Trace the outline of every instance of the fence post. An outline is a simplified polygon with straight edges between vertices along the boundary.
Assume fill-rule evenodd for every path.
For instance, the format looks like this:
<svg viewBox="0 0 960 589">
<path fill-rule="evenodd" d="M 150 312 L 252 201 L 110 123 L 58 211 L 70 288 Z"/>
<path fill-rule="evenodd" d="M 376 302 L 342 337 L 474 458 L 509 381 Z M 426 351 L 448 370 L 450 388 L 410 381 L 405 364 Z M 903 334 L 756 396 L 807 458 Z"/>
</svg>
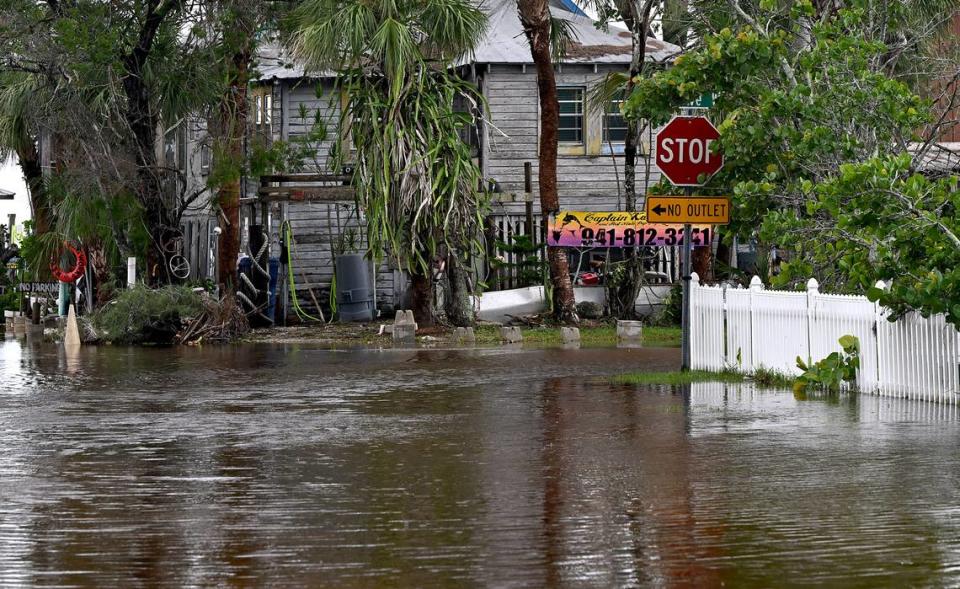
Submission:
<svg viewBox="0 0 960 589">
<path fill-rule="evenodd" d="M 695 352 L 698 344 L 702 344 L 702 336 L 696 340 L 692 337 L 694 332 L 700 328 L 700 324 L 694 320 L 697 315 L 698 308 L 700 281 L 698 274 L 691 271 L 689 285 L 689 306 L 684 310 L 685 315 L 689 312 L 689 318 L 683 335 L 686 339 L 686 365 L 688 369 L 698 368 L 702 366 L 700 360 L 702 356 L 702 351 Z"/>
<path fill-rule="evenodd" d="M 532 178 L 532 162 L 524 162 L 524 196 L 525 210 L 526 234 L 530 239 L 532 244 L 536 243 L 535 234 L 533 224 L 533 201 Z"/>
<path fill-rule="evenodd" d="M 729 328 L 727 320 L 727 300 L 726 293 L 728 286 L 724 281 L 721 288 L 721 306 L 720 315 L 721 337 L 721 344 L 720 349 L 721 361 L 724 367 L 728 368 L 727 360 L 728 356 L 727 349 L 727 333 Z"/>
<path fill-rule="evenodd" d="M 754 372 L 756 368 L 755 342 L 756 338 L 755 329 L 753 297 L 754 292 L 762 291 L 764 287 L 762 281 L 758 276 L 754 275 L 751 280 L 749 287 L 750 295 L 748 301 L 748 311 L 750 323 L 750 372 Z"/>
<path fill-rule="evenodd" d="M 134 288 L 136 284 L 136 269 L 137 257 L 127 257 L 127 287 L 130 289 Z"/>
<path fill-rule="evenodd" d="M 881 336 L 881 321 L 885 320 L 882 315 L 882 311 L 879 302 L 874 302 L 875 315 L 874 332 L 876 339 L 877 370 L 876 377 L 876 387 L 879 394 L 883 395 L 884 389 L 882 379 L 884 375 L 884 369 L 880 366 L 883 359 L 883 354 L 881 351 L 881 345 L 884 340 Z M 887 288 L 886 282 L 879 280 L 875 284 L 876 288 L 883 290 Z M 887 369 L 891 368 L 888 364 Z"/>
<path fill-rule="evenodd" d="M 809 366 L 812 362 L 813 352 L 813 324 L 814 316 L 813 312 L 815 296 L 819 294 L 819 286 L 818 281 L 814 278 L 810 278 L 807 283 L 806 292 L 807 290 L 807 331 L 808 355 L 806 361 Z"/>
</svg>

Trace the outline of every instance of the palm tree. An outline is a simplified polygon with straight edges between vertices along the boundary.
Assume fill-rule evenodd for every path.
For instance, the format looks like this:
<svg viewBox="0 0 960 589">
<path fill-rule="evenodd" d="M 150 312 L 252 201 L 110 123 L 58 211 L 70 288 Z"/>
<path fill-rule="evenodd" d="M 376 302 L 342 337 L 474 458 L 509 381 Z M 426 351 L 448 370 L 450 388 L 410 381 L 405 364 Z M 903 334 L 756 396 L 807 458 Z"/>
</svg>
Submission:
<svg viewBox="0 0 960 589">
<path fill-rule="evenodd" d="M 454 76 L 449 69 L 473 49 L 485 31 L 486 15 L 467 0 L 307 0 L 294 15 L 295 30 L 291 45 L 295 54 L 312 70 L 335 70 L 345 99 L 334 155 L 335 170 L 351 159 L 354 164 L 354 184 L 358 206 L 366 213 L 368 252 L 375 259 L 388 252 L 411 277 L 414 315 L 421 326 L 434 322 L 432 266 L 436 257 L 463 258 L 455 254 L 473 248 L 482 223 L 481 172 L 471 158 L 469 147 L 460 140 L 458 131 L 474 122 L 472 112 L 455 112 L 454 98 L 468 99 L 476 110 L 483 106 L 473 87 Z"/>
<path fill-rule="evenodd" d="M 7 73 L 0 82 L 0 150 L 0 164 L 15 156 L 20 167 L 27 185 L 34 225 L 34 231 L 39 234 L 46 233 L 50 226 L 50 213 L 45 192 L 40 158 L 28 118 L 31 101 L 35 99 L 35 88 L 28 76 Z"/>
<path fill-rule="evenodd" d="M 539 164 L 538 177 L 541 211 L 545 218 L 559 211 L 559 199 L 557 187 L 557 135 L 559 123 L 559 108 L 555 72 L 553 66 L 554 56 L 561 53 L 565 33 L 549 12 L 549 0 L 517 0 L 519 16 L 531 49 L 531 55 L 536 67 L 539 94 L 540 112 Z M 568 260 L 565 248 L 547 247 L 547 254 L 552 285 L 552 304 L 554 316 L 562 322 L 578 322 Z"/>
</svg>

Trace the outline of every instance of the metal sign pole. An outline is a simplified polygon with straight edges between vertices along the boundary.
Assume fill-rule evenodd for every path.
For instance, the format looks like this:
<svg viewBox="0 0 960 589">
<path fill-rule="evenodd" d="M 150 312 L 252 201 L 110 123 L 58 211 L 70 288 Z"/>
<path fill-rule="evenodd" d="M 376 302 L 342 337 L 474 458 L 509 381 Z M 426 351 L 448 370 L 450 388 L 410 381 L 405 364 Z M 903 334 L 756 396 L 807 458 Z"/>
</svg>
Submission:
<svg viewBox="0 0 960 589">
<path fill-rule="evenodd" d="M 691 349 L 690 318 L 691 308 L 690 299 L 692 234 L 690 223 L 685 223 L 683 230 L 682 261 L 682 337 L 681 341 L 682 351 L 681 371 L 690 371 Z M 689 187 L 685 189 L 686 196 L 692 196 L 693 189 Z"/>
</svg>

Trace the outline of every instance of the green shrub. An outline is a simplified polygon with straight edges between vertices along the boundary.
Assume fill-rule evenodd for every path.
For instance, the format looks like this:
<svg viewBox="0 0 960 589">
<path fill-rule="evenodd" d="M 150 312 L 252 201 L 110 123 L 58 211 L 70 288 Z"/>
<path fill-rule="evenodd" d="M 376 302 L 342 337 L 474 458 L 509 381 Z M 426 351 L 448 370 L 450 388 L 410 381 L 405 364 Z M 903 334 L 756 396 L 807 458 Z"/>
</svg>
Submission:
<svg viewBox="0 0 960 589">
<path fill-rule="evenodd" d="M 856 377 L 856 373 L 860 366 L 859 349 L 859 339 L 852 335 L 844 335 L 839 340 L 843 352 L 833 352 L 825 358 L 809 366 L 799 357 L 797 357 L 797 366 L 805 372 L 795 380 L 794 387 L 795 392 L 801 392 L 811 385 L 815 385 L 828 391 L 833 392 L 838 392 L 842 383 L 854 384 Z"/>
<path fill-rule="evenodd" d="M 682 317 L 682 284 L 678 282 L 672 286 L 668 296 L 664 302 L 663 308 L 651 322 L 652 325 L 671 327 L 681 325 Z"/>
<path fill-rule="evenodd" d="M 99 337 L 105 341 L 124 344 L 141 344 L 145 343 L 168 344 L 173 342 L 174 337 L 181 328 L 185 319 L 197 316 L 203 309 L 201 296 L 189 288 L 181 286 L 169 286 L 155 290 L 142 286 L 138 286 L 133 289 L 123 291 L 113 300 L 93 315 L 92 321 Z"/>
<path fill-rule="evenodd" d="M 579 316 L 584 319 L 590 319 L 595 320 L 603 317 L 604 310 L 602 306 L 596 303 L 589 301 L 584 301 L 576 304 L 576 309 Z"/>
<path fill-rule="evenodd" d="M 15 290 L 11 285 L 0 296 L 0 322 L 2 322 L 3 312 L 7 310 L 11 310 L 18 311 L 20 302 L 20 293 Z"/>
</svg>

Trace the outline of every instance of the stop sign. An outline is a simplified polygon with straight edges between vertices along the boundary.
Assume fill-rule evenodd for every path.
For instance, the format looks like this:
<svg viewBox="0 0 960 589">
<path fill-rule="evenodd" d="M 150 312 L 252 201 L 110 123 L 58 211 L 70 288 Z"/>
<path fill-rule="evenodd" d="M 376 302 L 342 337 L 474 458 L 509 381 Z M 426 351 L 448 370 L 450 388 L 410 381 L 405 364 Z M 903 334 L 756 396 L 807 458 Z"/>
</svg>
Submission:
<svg viewBox="0 0 960 589">
<path fill-rule="evenodd" d="M 711 145 L 719 139 L 719 132 L 707 118 L 694 116 L 675 116 L 658 134 L 656 145 L 656 164 L 672 184 L 679 186 L 700 186 L 711 176 L 723 167 L 723 154 L 711 152 Z M 704 174 L 704 181 L 700 182 L 697 177 Z"/>
</svg>

